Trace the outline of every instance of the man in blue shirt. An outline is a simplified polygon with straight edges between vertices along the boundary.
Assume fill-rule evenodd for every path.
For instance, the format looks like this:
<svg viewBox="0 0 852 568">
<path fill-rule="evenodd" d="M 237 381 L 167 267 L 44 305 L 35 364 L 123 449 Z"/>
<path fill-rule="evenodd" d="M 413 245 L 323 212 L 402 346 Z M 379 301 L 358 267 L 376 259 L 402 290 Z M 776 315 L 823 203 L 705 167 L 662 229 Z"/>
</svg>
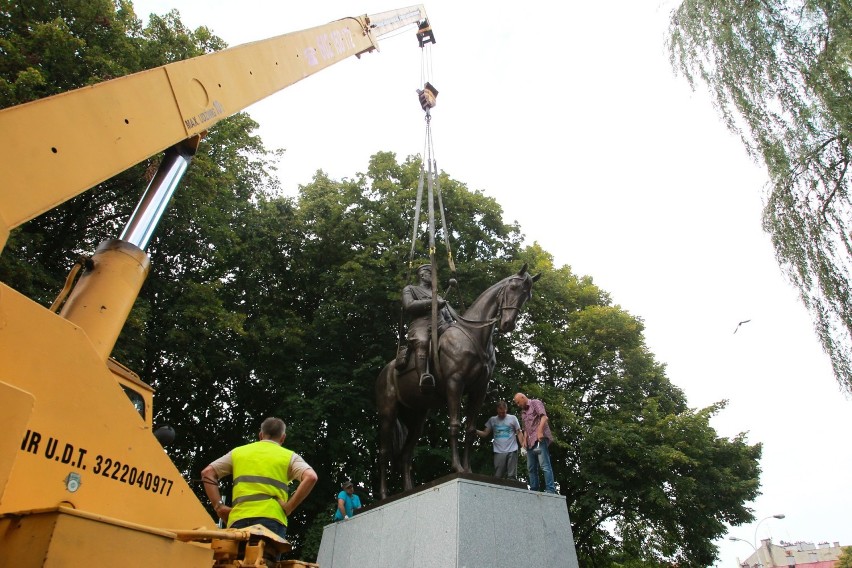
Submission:
<svg viewBox="0 0 852 568">
<path fill-rule="evenodd" d="M 496 406 L 497 415 L 490 418 L 486 423 L 484 430 L 477 430 L 477 436 L 486 437 L 493 432 L 493 442 L 495 477 L 517 480 L 517 470 L 519 443 L 521 432 L 520 423 L 515 416 L 507 414 L 507 402 L 499 401 Z"/>
<path fill-rule="evenodd" d="M 346 520 L 354 516 L 355 512 L 362 507 L 359 496 L 354 493 L 354 487 L 351 481 L 346 481 L 342 484 L 342 488 L 337 497 L 337 509 L 334 516 L 334 521 Z"/>
</svg>

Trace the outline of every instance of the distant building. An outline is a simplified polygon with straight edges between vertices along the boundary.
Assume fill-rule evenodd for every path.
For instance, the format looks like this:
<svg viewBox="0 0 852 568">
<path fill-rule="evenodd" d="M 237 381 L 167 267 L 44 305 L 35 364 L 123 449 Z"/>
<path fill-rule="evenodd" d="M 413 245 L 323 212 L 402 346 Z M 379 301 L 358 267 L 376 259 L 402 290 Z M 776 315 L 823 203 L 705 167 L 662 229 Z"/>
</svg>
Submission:
<svg viewBox="0 0 852 568">
<path fill-rule="evenodd" d="M 814 545 L 814 543 L 801 541 L 793 543 L 782 541 L 778 544 L 771 543 L 771 539 L 763 539 L 759 548 L 750 556 L 740 563 L 740 568 L 833 568 L 843 550 L 838 541 L 831 544 L 824 542 Z"/>
</svg>

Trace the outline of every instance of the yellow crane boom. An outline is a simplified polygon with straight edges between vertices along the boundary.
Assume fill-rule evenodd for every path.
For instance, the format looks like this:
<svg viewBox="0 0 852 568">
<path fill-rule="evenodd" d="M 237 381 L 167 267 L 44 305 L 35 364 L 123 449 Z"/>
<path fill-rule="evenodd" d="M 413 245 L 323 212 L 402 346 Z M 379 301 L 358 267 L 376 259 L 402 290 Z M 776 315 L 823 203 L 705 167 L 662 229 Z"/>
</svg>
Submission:
<svg viewBox="0 0 852 568">
<path fill-rule="evenodd" d="M 400 27 L 426 20 L 425 9 L 419 5 L 368 16 L 350 17 L 306 30 L 291 33 L 155 68 L 0 111 L 0 171 L 4 172 L 0 194 L 0 249 L 4 246 L 10 230 L 166 148 L 207 130 L 219 121 L 284 88 L 353 55 L 358 56 L 377 48 L 378 38 Z"/>
</svg>

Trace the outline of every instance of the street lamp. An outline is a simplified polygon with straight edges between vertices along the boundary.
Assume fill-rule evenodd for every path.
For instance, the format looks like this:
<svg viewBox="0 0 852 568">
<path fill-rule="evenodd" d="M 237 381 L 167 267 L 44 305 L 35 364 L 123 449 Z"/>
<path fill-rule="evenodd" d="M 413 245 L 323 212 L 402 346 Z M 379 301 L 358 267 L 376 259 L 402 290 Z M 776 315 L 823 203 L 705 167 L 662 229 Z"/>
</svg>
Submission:
<svg viewBox="0 0 852 568">
<path fill-rule="evenodd" d="M 758 568 L 762 565 L 761 559 L 760 548 L 758 548 L 757 541 L 758 531 L 760 524 L 766 520 L 773 518 L 778 519 L 785 519 L 785 514 L 774 514 L 760 519 L 756 525 L 753 541 L 751 543 L 743 539 L 735 537 L 729 537 L 729 540 L 745 542 L 754 548 Z M 770 557 L 770 564 L 774 566 L 771 550 L 769 551 Z"/>
<path fill-rule="evenodd" d="M 757 561 L 755 565 L 756 567 L 760 567 L 760 558 L 758 552 L 757 554 L 757 549 L 754 544 L 746 540 L 732 536 L 730 536 L 728 540 L 735 541 L 744 542 L 753 548 Z"/>
<path fill-rule="evenodd" d="M 757 524 L 755 530 L 753 542 L 756 550 L 757 547 L 757 539 L 758 531 L 759 527 L 762 522 L 771 518 L 780 519 L 784 519 L 786 515 L 782 514 L 777 514 L 768 516 L 760 520 Z"/>
<path fill-rule="evenodd" d="M 729 540 L 734 541 L 738 541 L 743 542 L 747 544 L 752 547 L 754 551 L 756 551 L 756 547 L 750 542 L 746 540 L 732 536 L 731 537 L 730 535 Z"/>
<path fill-rule="evenodd" d="M 729 537 L 729 540 L 743 542 L 750 545 L 753 549 L 756 559 L 756 567 L 762 567 L 760 551 L 757 545 L 757 540 L 759 525 L 766 520 L 773 518 L 778 519 L 785 519 L 785 514 L 774 514 L 760 519 L 756 525 L 753 541 L 752 542 L 739 538 L 733 536 Z M 770 561 L 772 564 L 771 555 L 771 550 L 770 553 Z"/>
</svg>

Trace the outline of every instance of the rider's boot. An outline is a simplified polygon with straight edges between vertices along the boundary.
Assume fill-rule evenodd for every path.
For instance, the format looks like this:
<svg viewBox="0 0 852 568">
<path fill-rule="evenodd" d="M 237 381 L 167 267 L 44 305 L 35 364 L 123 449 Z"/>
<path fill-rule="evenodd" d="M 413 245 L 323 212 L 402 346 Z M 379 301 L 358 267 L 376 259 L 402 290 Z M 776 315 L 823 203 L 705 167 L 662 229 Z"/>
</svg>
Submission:
<svg viewBox="0 0 852 568">
<path fill-rule="evenodd" d="M 416 366 L 419 379 L 419 385 L 421 393 L 425 395 L 432 394 L 435 388 L 435 381 L 434 376 L 429 373 L 427 367 L 426 361 L 427 363 L 426 353 L 422 354 L 418 353 L 416 359 Z"/>
</svg>

